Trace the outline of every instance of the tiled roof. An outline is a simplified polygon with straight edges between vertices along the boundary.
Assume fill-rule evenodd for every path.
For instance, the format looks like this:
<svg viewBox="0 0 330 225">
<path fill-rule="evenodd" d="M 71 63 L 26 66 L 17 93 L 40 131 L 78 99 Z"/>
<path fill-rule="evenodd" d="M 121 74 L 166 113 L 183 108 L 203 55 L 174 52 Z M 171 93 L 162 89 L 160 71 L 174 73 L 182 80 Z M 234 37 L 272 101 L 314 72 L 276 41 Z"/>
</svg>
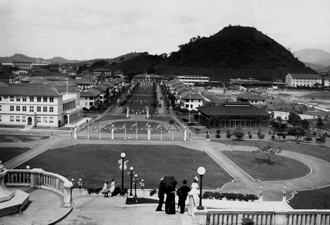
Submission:
<svg viewBox="0 0 330 225">
<path fill-rule="evenodd" d="M 18 61 L 13 61 L 13 64 L 32 64 L 32 62 Z"/>
<path fill-rule="evenodd" d="M 68 86 L 68 87 L 64 85 L 53 85 L 54 88 L 58 90 L 59 93 L 66 93 L 67 89 L 68 91 L 69 92 L 78 92 L 80 91 L 73 86 Z"/>
<path fill-rule="evenodd" d="M 187 99 L 200 100 L 198 99 L 203 100 L 205 99 L 200 95 L 196 93 L 190 93 L 192 94 L 188 93 L 186 95 L 182 96 L 182 99 Z"/>
<path fill-rule="evenodd" d="M 17 96 L 23 96 L 21 95 L 28 96 L 39 96 L 52 97 L 56 97 L 61 96 L 59 92 L 54 88 L 52 86 L 49 90 L 48 86 L 47 88 L 40 87 L 38 88 L 28 87 L 21 84 L 21 87 L 17 86 L 13 86 L 5 87 L 0 88 L 0 95 Z"/>
<path fill-rule="evenodd" d="M 238 96 L 238 98 L 244 99 L 255 100 L 265 100 L 266 98 L 262 96 L 255 94 L 251 92 L 246 92 L 244 93 L 240 93 Z"/>
<path fill-rule="evenodd" d="M 98 96 L 101 92 L 93 88 L 89 88 L 91 89 L 88 89 L 82 92 L 80 92 L 80 96 L 85 97 L 91 96 L 93 97 Z"/>
<path fill-rule="evenodd" d="M 298 78 L 302 79 L 300 78 L 305 79 L 307 78 L 312 79 L 310 78 L 315 79 L 322 79 L 322 77 L 318 74 L 289 74 L 293 77 L 291 78 L 300 79 Z"/>
<path fill-rule="evenodd" d="M 211 105 L 198 107 L 198 110 L 203 113 L 209 116 L 213 116 L 228 115 L 228 116 L 232 115 L 236 116 L 243 115 L 248 115 L 269 116 L 268 112 L 262 109 L 252 106 L 251 105 L 247 103 L 237 102 L 226 102 L 220 105 L 210 106 Z"/>
<path fill-rule="evenodd" d="M 92 71 L 96 72 L 111 72 L 111 70 L 103 68 L 97 68 Z"/>
</svg>

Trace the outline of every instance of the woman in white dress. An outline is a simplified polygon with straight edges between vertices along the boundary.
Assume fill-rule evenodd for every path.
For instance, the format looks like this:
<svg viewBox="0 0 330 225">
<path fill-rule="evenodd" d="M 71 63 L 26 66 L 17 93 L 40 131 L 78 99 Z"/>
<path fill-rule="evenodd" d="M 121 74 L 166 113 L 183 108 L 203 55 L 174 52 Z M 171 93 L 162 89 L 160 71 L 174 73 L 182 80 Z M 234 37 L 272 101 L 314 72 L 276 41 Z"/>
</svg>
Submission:
<svg viewBox="0 0 330 225">
<path fill-rule="evenodd" d="M 191 186 L 191 189 L 190 194 L 198 194 L 196 195 L 200 194 L 199 191 L 199 185 L 197 183 L 198 179 L 196 176 Z"/>
</svg>

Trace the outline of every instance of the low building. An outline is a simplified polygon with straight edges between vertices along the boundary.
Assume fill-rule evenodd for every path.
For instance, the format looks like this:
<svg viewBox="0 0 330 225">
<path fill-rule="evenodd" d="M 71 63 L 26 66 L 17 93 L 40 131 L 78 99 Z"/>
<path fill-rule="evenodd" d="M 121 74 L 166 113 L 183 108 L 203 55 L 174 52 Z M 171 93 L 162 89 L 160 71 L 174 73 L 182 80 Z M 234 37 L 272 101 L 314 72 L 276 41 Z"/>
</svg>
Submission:
<svg viewBox="0 0 330 225">
<path fill-rule="evenodd" d="M 140 74 L 135 76 L 134 76 L 132 80 L 133 83 L 142 82 L 152 82 L 161 83 L 162 80 L 162 76 L 161 76 L 154 74 Z"/>
<path fill-rule="evenodd" d="M 209 77 L 205 76 L 199 76 L 187 75 L 183 75 L 181 76 L 177 76 L 177 80 L 181 82 L 186 85 L 193 86 L 196 84 L 204 84 L 209 82 Z"/>
<path fill-rule="evenodd" d="M 234 128 L 238 127 L 245 128 L 268 128 L 270 120 L 271 115 L 266 111 L 251 105 L 251 104 L 243 102 L 226 102 L 218 104 L 208 104 L 197 108 L 199 112 L 199 120 L 200 124 L 204 125 L 211 128 Z"/>
<path fill-rule="evenodd" d="M 246 92 L 244 93 L 240 93 L 237 98 L 237 101 L 242 102 L 247 102 L 251 104 L 251 105 L 258 106 L 265 106 L 266 104 L 266 98 L 260 95 L 252 93 L 253 92 Z"/>
<path fill-rule="evenodd" d="M 291 87 L 306 86 L 313 87 L 317 84 L 322 84 L 322 77 L 318 74 L 290 74 L 290 73 L 286 76 L 285 80 L 286 86 Z"/>
<path fill-rule="evenodd" d="M 186 91 L 180 95 L 181 103 L 182 108 L 185 108 L 189 110 L 189 111 L 193 110 L 197 110 L 197 108 L 203 105 L 205 101 L 204 97 L 197 93 L 192 92 L 190 91 Z"/>
<path fill-rule="evenodd" d="M 80 105 L 85 108 L 89 109 L 93 106 L 97 108 L 100 102 L 100 96 L 101 92 L 100 91 L 93 88 L 92 88 L 85 90 L 81 92 L 80 93 Z"/>
<path fill-rule="evenodd" d="M 111 70 L 104 68 L 98 68 L 93 70 L 94 75 L 98 76 L 103 75 L 107 76 L 107 75 L 111 76 Z"/>
</svg>

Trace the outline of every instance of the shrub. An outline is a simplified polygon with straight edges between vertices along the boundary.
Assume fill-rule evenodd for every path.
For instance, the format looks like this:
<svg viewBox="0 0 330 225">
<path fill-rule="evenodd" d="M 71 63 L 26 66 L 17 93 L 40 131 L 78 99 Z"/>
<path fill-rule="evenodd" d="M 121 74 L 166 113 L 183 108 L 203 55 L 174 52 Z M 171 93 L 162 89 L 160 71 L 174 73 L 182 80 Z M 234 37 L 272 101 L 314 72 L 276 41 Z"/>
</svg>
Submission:
<svg viewBox="0 0 330 225">
<path fill-rule="evenodd" d="M 240 130 L 237 130 L 233 132 L 233 134 L 236 138 L 238 140 L 242 139 L 244 137 L 245 133 L 244 132 Z"/>
<path fill-rule="evenodd" d="M 196 133 L 198 133 L 202 130 L 200 128 L 195 128 Z"/>
<path fill-rule="evenodd" d="M 263 139 L 265 136 L 266 135 L 261 133 L 258 135 L 259 139 Z"/>
<path fill-rule="evenodd" d="M 252 219 L 253 218 L 243 217 L 242 219 L 242 223 L 240 224 L 245 225 L 255 225 L 255 224 Z"/>
<path fill-rule="evenodd" d="M 220 134 L 220 130 L 216 130 L 216 133 L 219 134 Z"/>
<path fill-rule="evenodd" d="M 252 137 L 252 134 L 249 134 L 249 139 L 253 138 Z"/>
<path fill-rule="evenodd" d="M 215 138 L 220 138 L 221 137 L 220 134 L 217 133 L 215 136 L 217 137 Z"/>
<path fill-rule="evenodd" d="M 275 139 L 275 135 L 274 134 L 271 136 L 272 140 L 274 140 Z"/>
<path fill-rule="evenodd" d="M 310 142 L 312 141 L 312 137 L 308 136 L 307 135 L 304 139 L 305 141 Z"/>
</svg>

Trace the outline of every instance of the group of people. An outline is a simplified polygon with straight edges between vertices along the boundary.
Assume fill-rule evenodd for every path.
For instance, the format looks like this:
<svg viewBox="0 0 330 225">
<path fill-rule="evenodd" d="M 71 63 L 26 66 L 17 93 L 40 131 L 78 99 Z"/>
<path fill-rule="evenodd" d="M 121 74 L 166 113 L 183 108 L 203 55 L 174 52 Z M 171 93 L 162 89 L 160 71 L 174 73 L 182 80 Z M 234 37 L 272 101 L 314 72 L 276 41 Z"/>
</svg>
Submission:
<svg viewBox="0 0 330 225">
<path fill-rule="evenodd" d="M 190 188 L 188 185 L 186 180 L 183 180 L 183 185 L 176 191 L 173 189 L 166 190 L 162 185 L 160 182 L 158 193 L 159 203 L 157 209 L 156 207 L 156 211 L 163 211 L 162 208 L 164 201 L 165 194 L 166 194 L 165 207 L 165 213 L 168 214 L 174 214 L 176 213 L 175 204 L 175 196 L 177 195 L 179 200 L 178 201 L 178 207 L 181 214 L 183 214 L 185 210 L 185 204 L 188 194 L 198 194 L 199 192 L 199 187 L 197 183 L 198 179 L 196 177 Z"/>
<path fill-rule="evenodd" d="M 115 181 L 113 178 L 110 184 L 108 184 L 110 183 L 106 180 L 102 189 L 102 191 L 101 191 L 105 198 L 109 197 L 109 193 L 112 197 L 115 190 Z"/>
</svg>

